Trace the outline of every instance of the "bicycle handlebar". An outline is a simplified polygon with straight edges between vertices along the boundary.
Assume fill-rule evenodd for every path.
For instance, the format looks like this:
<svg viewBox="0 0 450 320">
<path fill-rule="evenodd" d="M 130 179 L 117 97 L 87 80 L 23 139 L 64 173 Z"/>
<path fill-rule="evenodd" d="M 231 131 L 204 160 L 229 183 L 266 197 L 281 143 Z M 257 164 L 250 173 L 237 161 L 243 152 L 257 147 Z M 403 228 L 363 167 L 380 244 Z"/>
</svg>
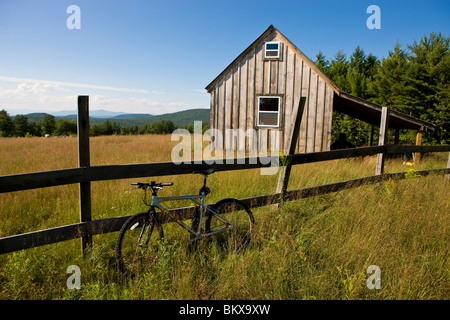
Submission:
<svg viewBox="0 0 450 320">
<path fill-rule="evenodd" d="M 172 186 L 173 184 L 172 182 L 166 183 L 157 183 L 154 181 L 153 181 L 149 183 L 136 183 L 134 182 L 130 184 L 133 185 L 137 185 L 136 189 L 137 188 L 146 189 L 150 187 L 150 188 L 155 189 L 160 189 L 165 186 Z"/>
</svg>

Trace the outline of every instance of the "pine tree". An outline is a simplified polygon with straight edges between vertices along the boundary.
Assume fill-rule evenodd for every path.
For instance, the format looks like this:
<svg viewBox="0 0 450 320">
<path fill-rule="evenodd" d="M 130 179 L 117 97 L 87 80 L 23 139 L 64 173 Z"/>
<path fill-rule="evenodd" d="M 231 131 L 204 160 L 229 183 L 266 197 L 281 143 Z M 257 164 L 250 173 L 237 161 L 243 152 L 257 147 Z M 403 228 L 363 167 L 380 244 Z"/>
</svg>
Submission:
<svg viewBox="0 0 450 320">
<path fill-rule="evenodd" d="M 330 63 L 326 58 L 322 51 L 319 51 L 317 55 L 316 54 L 316 59 L 314 63 L 315 63 L 317 67 L 326 74 L 328 74 L 328 70 L 330 67 Z"/>
<path fill-rule="evenodd" d="M 328 69 L 328 75 L 330 78 L 342 91 L 347 92 L 349 91 L 349 85 L 347 79 L 348 66 L 348 62 L 346 56 L 342 51 L 338 51 L 332 60 Z"/>
<path fill-rule="evenodd" d="M 435 123 L 438 127 L 434 136 L 428 135 L 426 137 L 430 142 L 437 143 L 448 143 L 450 139 L 449 129 L 450 121 L 449 90 L 450 92 L 450 37 L 445 37 L 441 33 L 432 33 L 428 36 L 423 36 L 419 42 L 414 41 L 413 44 L 408 46 L 411 52 L 409 59 L 408 75 L 412 80 L 412 84 L 415 90 L 410 92 L 414 102 L 412 114 L 425 120 Z"/>
<path fill-rule="evenodd" d="M 19 137 L 23 137 L 29 132 L 29 128 L 28 119 L 26 116 L 22 115 L 16 115 L 14 118 L 13 122 L 14 124 L 14 131 L 15 135 Z"/>
<path fill-rule="evenodd" d="M 375 76 L 371 90 L 371 95 L 374 96 L 373 101 L 381 105 L 389 107 L 407 114 L 412 114 L 412 106 L 414 105 L 414 101 L 411 96 L 415 89 L 414 89 L 412 80 L 407 76 L 408 62 L 408 56 L 397 41 L 394 47 L 394 50 L 389 52 L 388 56 L 382 60 L 381 66 L 378 72 Z"/>
<path fill-rule="evenodd" d="M 0 137 L 8 137 L 14 134 L 14 126 L 13 122 L 11 118 L 7 113 L 4 109 L 0 111 Z"/>
</svg>

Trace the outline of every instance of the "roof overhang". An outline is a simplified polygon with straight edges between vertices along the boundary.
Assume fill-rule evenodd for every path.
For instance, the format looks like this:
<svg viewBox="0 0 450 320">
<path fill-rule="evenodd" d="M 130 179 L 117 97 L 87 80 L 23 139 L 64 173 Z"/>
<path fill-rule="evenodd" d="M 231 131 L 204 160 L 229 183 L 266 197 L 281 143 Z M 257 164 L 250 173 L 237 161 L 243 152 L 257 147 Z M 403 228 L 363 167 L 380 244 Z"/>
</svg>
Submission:
<svg viewBox="0 0 450 320">
<path fill-rule="evenodd" d="M 334 99 L 333 106 L 334 110 L 348 115 L 361 120 L 373 126 L 378 127 L 380 126 L 382 106 L 341 91 L 339 94 L 334 93 Z M 391 129 L 402 129 L 425 130 L 435 131 L 436 126 L 435 124 L 422 120 L 394 110 L 390 109 L 389 116 L 389 122 L 388 127 Z"/>
</svg>

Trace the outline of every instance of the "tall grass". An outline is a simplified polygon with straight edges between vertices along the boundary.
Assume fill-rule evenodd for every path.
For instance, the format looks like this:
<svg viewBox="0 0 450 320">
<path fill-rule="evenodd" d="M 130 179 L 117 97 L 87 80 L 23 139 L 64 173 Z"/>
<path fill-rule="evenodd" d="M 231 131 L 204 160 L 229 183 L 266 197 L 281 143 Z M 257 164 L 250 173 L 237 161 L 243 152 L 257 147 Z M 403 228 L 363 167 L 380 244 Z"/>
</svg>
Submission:
<svg viewBox="0 0 450 320">
<path fill-rule="evenodd" d="M 286 203 L 284 207 L 267 206 L 253 210 L 257 228 L 254 241 L 245 252 L 230 252 L 213 242 L 201 242 L 195 245 L 175 240 L 158 244 L 156 261 L 134 277 L 123 276 L 116 270 L 113 259 L 114 243 L 117 233 L 94 236 L 93 246 L 84 260 L 80 255 L 80 243 L 78 239 L 17 252 L 0 256 L 0 299 L 448 299 L 450 295 L 450 264 L 448 252 L 450 236 L 449 198 L 450 184 L 441 176 L 416 177 L 412 174 L 408 180 L 384 182 L 377 187 L 372 185 Z M 79 222 L 78 185 L 70 185 L 0 194 L 0 237 Z M 76 139 L 23 138 L 19 139 L 0 139 L 0 175 L 76 167 Z M 167 136 L 127 136 L 91 137 L 91 165 L 170 161 L 170 150 L 175 143 Z M 375 156 L 294 166 L 288 190 L 373 175 L 375 168 Z M 148 181 L 152 178 L 92 182 L 93 219 L 125 215 L 144 210 L 140 192 L 128 190 L 130 181 Z M 213 191 L 208 201 L 213 202 L 225 197 L 241 198 L 275 192 L 277 176 L 263 176 L 256 170 L 218 172 L 210 176 L 208 184 Z M 174 186 L 163 190 L 161 194 L 168 195 L 198 192 L 203 177 L 193 175 L 153 178 L 162 181 L 174 181 Z M 434 154 L 425 157 L 414 169 L 441 168 L 445 166 L 447 154 Z M 69 290 L 66 285 L 68 265 L 78 265 L 81 269 L 81 290 Z M 367 289 L 366 282 L 369 275 L 365 272 L 370 264 L 381 268 L 381 289 Z M 401 159 L 389 159 L 386 164 L 386 172 L 405 171 L 412 167 L 403 165 Z"/>
</svg>

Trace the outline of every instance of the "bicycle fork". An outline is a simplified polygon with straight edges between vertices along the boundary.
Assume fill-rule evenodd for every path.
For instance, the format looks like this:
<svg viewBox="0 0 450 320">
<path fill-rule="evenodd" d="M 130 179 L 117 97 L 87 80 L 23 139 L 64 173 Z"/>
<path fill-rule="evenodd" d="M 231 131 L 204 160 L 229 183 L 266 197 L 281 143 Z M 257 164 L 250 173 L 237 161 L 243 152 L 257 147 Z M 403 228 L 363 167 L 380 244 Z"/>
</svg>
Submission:
<svg viewBox="0 0 450 320">
<path fill-rule="evenodd" d="M 145 221 L 144 220 L 144 225 L 142 228 L 138 241 L 138 245 L 146 247 L 148 244 L 152 234 L 155 224 L 156 223 L 151 223 L 152 219 L 156 219 L 156 210 L 153 209 L 155 208 L 150 208 L 148 212 L 149 214 L 149 219 Z M 141 243 L 142 238 L 144 235 L 144 234 L 148 227 L 148 225 L 150 225 L 150 229 L 148 231 L 147 238 L 144 244 Z"/>
</svg>

